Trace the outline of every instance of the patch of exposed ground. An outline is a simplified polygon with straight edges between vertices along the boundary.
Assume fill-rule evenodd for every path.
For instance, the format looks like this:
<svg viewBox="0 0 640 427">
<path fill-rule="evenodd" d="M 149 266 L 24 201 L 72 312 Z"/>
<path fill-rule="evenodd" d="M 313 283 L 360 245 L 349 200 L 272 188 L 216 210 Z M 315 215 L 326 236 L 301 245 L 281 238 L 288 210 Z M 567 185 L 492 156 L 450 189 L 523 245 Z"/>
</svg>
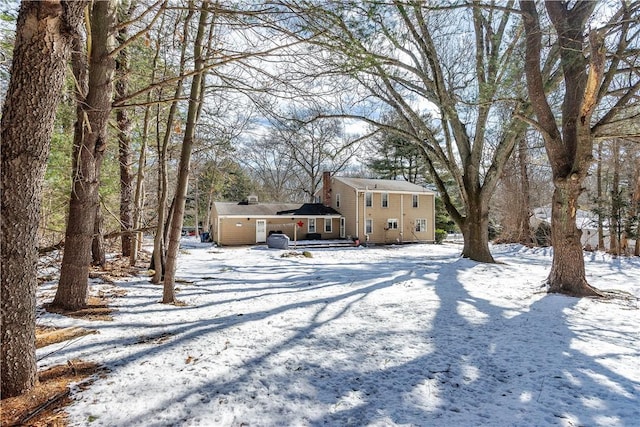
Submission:
<svg viewBox="0 0 640 427">
<path fill-rule="evenodd" d="M 20 396 L 1 400 L 0 425 L 5 426 L 67 426 L 66 414 L 62 409 L 70 403 L 70 386 L 74 384 L 82 389 L 86 388 L 98 377 L 106 374 L 105 370 L 96 364 L 79 360 L 73 360 L 64 365 L 55 366 L 39 373 L 38 378 L 38 383 L 33 390 Z"/>
<path fill-rule="evenodd" d="M 71 403 L 70 394 L 71 387 L 85 389 L 96 379 L 106 375 L 106 370 L 95 363 L 79 360 L 73 360 L 64 365 L 55 366 L 38 373 L 38 382 L 34 389 L 20 396 L 3 399 L 0 406 L 0 426 L 47 426 L 62 427 L 67 425 L 67 416 L 63 409 Z M 95 321 L 111 321 L 113 310 L 108 303 L 114 298 L 123 297 L 127 292 L 115 286 L 112 288 L 102 289 L 95 295 L 89 297 L 86 307 L 74 311 L 55 309 L 48 304 L 43 305 L 46 310 L 67 316 Z M 144 274 L 147 268 L 129 265 L 129 259 L 119 257 L 100 267 L 91 267 L 90 278 L 116 285 L 117 279 Z M 66 341 L 98 332 L 79 327 L 60 328 L 38 325 L 36 329 L 36 348 L 42 348 L 52 344 Z M 58 279 L 60 257 L 49 257 L 41 260 L 42 271 L 47 271 L 39 278 L 39 283 Z M 149 254 L 145 252 L 140 252 L 139 264 L 148 264 Z"/>
</svg>

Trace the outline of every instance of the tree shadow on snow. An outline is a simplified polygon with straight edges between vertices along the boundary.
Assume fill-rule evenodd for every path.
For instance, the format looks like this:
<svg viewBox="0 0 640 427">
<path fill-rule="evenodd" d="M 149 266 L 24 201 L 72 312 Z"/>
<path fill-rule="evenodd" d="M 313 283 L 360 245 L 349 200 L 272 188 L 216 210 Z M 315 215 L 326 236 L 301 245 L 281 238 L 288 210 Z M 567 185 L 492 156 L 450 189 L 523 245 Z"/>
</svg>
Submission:
<svg viewBox="0 0 640 427">
<path fill-rule="evenodd" d="M 572 324 L 571 317 L 580 300 L 559 295 L 529 296 L 531 304 L 498 304 L 473 295 L 473 288 L 456 279 L 460 273 L 489 268 L 500 276 L 509 266 L 479 264 L 463 259 L 427 255 L 410 260 L 402 259 L 401 269 L 386 261 L 374 264 L 369 272 L 356 265 L 322 266 L 301 263 L 299 272 L 289 275 L 287 284 L 275 279 L 272 287 L 264 277 L 233 286 L 233 280 L 208 280 L 192 289 L 192 295 L 205 291 L 228 293 L 210 307 L 278 295 L 292 296 L 286 303 L 276 307 L 221 314 L 210 318 L 162 325 L 162 330 L 169 334 L 166 339 L 128 354 L 113 364 L 116 369 L 162 353 L 176 351 L 198 339 L 230 330 L 268 319 L 285 319 L 296 310 L 307 309 L 312 315 L 301 324 L 292 324 L 284 336 L 266 338 L 248 351 L 236 371 L 223 378 L 211 376 L 170 397 L 159 396 L 138 416 L 128 419 L 130 424 L 143 423 L 164 408 L 185 405 L 190 415 L 217 413 L 226 405 L 237 405 L 235 424 L 288 425 L 510 425 L 629 425 L 639 418 L 638 383 L 606 367 L 607 361 L 624 355 L 612 353 L 597 359 L 576 349 L 575 343 L 585 339 L 585 334 L 594 333 L 606 341 L 616 335 L 610 331 L 585 331 Z M 412 286 L 433 296 L 437 310 L 424 314 L 411 300 L 372 304 L 368 298 L 402 287 Z M 176 415 L 164 414 L 163 423 L 178 425 L 184 422 L 184 412 Z M 99 345 L 132 345 L 138 342 L 132 337 Z M 334 274 L 325 274 L 323 268 L 342 268 L 339 282 Z M 313 293 L 319 289 L 335 291 L 327 297 Z M 250 390 L 251 402 L 238 401 Z M 248 418 L 252 412 L 263 414 L 263 419 Z M 398 321 L 395 329 L 385 322 L 391 319 Z M 89 344 L 81 351 L 90 351 L 96 344 Z M 258 267 L 254 274 L 265 274 Z"/>
</svg>

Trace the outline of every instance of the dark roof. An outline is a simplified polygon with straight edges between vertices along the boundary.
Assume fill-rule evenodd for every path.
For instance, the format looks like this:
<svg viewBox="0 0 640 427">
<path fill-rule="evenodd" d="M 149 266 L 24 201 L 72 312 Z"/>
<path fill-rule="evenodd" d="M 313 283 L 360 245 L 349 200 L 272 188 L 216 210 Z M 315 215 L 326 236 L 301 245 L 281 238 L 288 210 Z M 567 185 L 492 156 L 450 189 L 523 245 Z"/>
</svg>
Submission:
<svg viewBox="0 0 640 427">
<path fill-rule="evenodd" d="M 416 193 L 421 193 L 434 194 L 433 192 L 421 186 L 405 181 L 398 180 L 378 179 L 352 178 L 335 176 L 334 179 L 358 190 L 373 191 Z"/>
<path fill-rule="evenodd" d="M 243 204 L 227 202 L 215 202 L 215 206 L 218 216 L 275 216 L 279 211 L 288 210 L 294 210 L 300 207 L 300 203 L 269 203 L 247 204 Z"/>
<path fill-rule="evenodd" d="M 341 214 L 333 208 L 326 206 L 320 203 L 305 203 L 297 209 L 285 210 L 277 212 L 278 215 L 288 215 L 309 216 L 332 215 L 336 215 L 340 216 Z"/>
</svg>

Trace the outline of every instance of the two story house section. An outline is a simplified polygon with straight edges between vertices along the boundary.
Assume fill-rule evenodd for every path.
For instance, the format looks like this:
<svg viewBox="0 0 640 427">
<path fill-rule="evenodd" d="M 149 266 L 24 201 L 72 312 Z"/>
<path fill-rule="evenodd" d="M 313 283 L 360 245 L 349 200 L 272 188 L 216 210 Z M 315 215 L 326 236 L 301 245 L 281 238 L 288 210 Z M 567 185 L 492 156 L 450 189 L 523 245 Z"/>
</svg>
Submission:
<svg viewBox="0 0 640 427">
<path fill-rule="evenodd" d="M 330 171 L 323 174 L 323 187 L 317 198 L 326 206 L 331 207 L 342 214 L 341 227 L 346 237 L 359 238 L 361 242 L 378 243 L 383 244 L 409 242 L 433 242 L 435 238 L 435 193 L 420 186 L 406 181 L 354 178 L 331 176 Z"/>
</svg>

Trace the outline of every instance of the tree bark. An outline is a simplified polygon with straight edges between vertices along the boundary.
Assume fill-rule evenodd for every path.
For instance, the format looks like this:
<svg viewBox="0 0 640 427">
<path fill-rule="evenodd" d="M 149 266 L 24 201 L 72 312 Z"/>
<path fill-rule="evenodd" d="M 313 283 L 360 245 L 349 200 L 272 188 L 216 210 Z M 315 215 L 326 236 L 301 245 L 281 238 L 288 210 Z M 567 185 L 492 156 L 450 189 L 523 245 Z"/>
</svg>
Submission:
<svg viewBox="0 0 640 427">
<path fill-rule="evenodd" d="M 60 100 L 73 39 L 77 37 L 86 1 L 22 1 L 18 17 L 11 75 L 1 117 L 0 132 L 2 142 L 1 159 L 1 258 L 0 262 L 1 360 L 0 365 L 2 398 L 14 397 L 26 392 L 36 384 L 35 319 L 38 231 L 43 180 L 50 148 L 51 135 L 57 107 Z"/>
<path fill-rule="evenodd" d="M 468 196 L 467 203 L 468 212 L 461 227 L 460 227 L 464 238 L 464 242 L 462 254 L 463 257 L 472 259 L 479 262 L 494 263 L 495 261 L 489 249 L 489 241 L 488 237 L 489 225 L 489 211 L 488 204 L 479 193 Z"/>
<path fill-rule="evenodd" d="M 134 228 L 133 209 L 133 189 L 132 154 L 130 132 L 131 134 L 131 122 L 127 109 L 123 108 L 117 110 L 116 117 L 118 132 L 119 154 L 120 184 L 120 219 L 121 231 L 130 230 Z M 116 74 L 115 93 L 118 98 L 124 97 L 128 94 L 130 60 L 127 48 L 123 48 L 119 52 L 116 61 Z M 131 253 L 133 234 L 126 233 L 121 236 L 121 251 L 123 256 L 129 257 Z M 125 43 L 128 38 L 128 26 L 119 28 L 117 39 L 120 44 Z M 125 5 L 126 11 L 122 17 L 121 21 L 128 21 L 135 7 Z"/>
<path fill-rule="evenodd" d="M 552 200 L 552 207 L 551 230 L 554 253 L 551 271 L 548 277 L 549 287 L 549 292 L 556 293 L 562 293 L 574 296 L 594 296 L 598 294 L 586 281 L 585 267 L 581 239 L 582 231 L 576 226 L 576 216 L 578 205 L 578 198 L 581 193 L 581 182 L 575 180 L 556 184 Z"/>
<path fill-rule="evenodd" d="M 591 117 L 597 102 L 597 95 L 603 78 L 604 50 L 598 32 L 590 32 L 590 62 L 583 55 L 587 19 L 595 6 L 594 2 L 580 1 L 570 9 L 567 3 L 549 1 L 545 2 L 547 13 L 557 34 L 565 86 L 560 130 L 547 98 L 541 70 L 542 33 L 535 1 L 520 0 L 526 35 L 525 67 L 528 93 L 538 121 L 536 126 L 542 132 L 553 175 L 554 193 L 552 204 L 552 243 L 554 248 L 551 271 L 548 277 L 549 292 L 563 293 L 575 296 L 591 296 L 598 295 L 597 291 L 588 284 L 586 279 L 580 231 L 576 224 L 576 215 L 578 208 L 578 199 L 582 191 L 582 185 L 592 161 L 593 140 L 591 134 Z"/>
<path fill-rule="evenodd" d="M 198 29 L 194 43 L 194 71 L 198 73 L 194 75 L 191 86 L 188 110 L 184 136 L 182 145 L 174 203 L 174 210 L 169 231 L 166 265 L 162 303 L 176 303 L 174 284 L 179 246 L 184 217 L 185 205 L 189 176 L 190 157 L 194 141 L 199 107 L 203 99 L 202 85 L 204 62 L 202 51 L 204 37 L 206 30 L 208 15 L 208 0 L 202 0 Z"/>
<path fill-rule="evenodd" d="M 636 219 L 635 228 L 635 239 L 634 256 L 640 256 L 640 156 L 636 156 L 635 166 L 634 183 L 635 181 L 632 199 L 632 209 L 635 214 Z"/>
<path fill-rule="evenodd" d="M 93 237 L 91 249 L 92 257 L 92 265 L 97 266 L 104 266 L 106 263 L 106 253 L 104 245 L 104 241 L 103 226 L 104 220 L 101 207 L 99 203 L 98 204 L 95 217 Z"/>
<path fill-rule="evenodd" d="M 115 63 L 109 54 L 113 45 L 110 33 L 115 22 L 115 13 L 114 0 L 94 2 L 91 17 L 91 47 L 88 76 L 88 90 L 85 100 L 78 99 L 79 114 L 75 129 L 74 142 L 72 187 L 63 258 L 59 284 L 53 303 L 56 307 L 72 310 L 79 309 L 86 305 L 89 270 L 96 212 L 99 202 L 99 175 L 107 140 L 107 125 L 111 109 Z"/>
<path fill-rule="evenodd" d="M 518 207 L 518 241 L 523 244 L 531 244 L 533 240 L 531 231 L 530 220 L 531 215 L 530 204 L 530 190 L 528 168 L 528 148 L 526 139 L 522 138 L 519 142 L 518 155 L 520 186 L 521 191 L 520 191 Z"/>
<path fill-rule="evenodd" d="M 158 138 L 158 148 L 159 163 L 158 174 L 158 191 L 157 226 L 154 241 L 154 248 L 152 258 L 154 273 L 151 280 L 152 283 L 160 283 L 164 278 L 166 255 L 166 251 L 165 226 L 168 226 L 172 216 L 167 214 L 168 190 L 168 182 L 167 159 L 168 148 L 174 127 L 175 117 L 178 105 L 178 101 L 182 96 L 183 90 L 184 72 L 186 64 L 186 53 L 188 35 L 190 30 L 190 22 L 193 15 L 193 8 L 189 8 L 183 26 L 183 41 L 181 51 L 179 76 L 181 76 L 177 82 L 173 99 L 167 116 L 165 131 L 161 146 Z M 158 130 L 157 134 L 159 138 L 160 132 Z"/>
<path fill-rule="evenodd" d="M 622 210 L 622 202 L 620 188 L 620 162 L 619 158 L 621 154 L 619 140 L 614 138 L 612 149 L 613 161 L 613 172 L 611 186 L 611 209 L 609 218 L 610 222 L 609 231 L 610 238 L 609 253 L 615 255 L 620 255 L 621 226 L 622 218 L 621 214 Z"/>
<path fill-rule="evenodd" d="M 602 147 L 603 143 L 601 140 L 598 144 L 598 148 L 597 150 L 598 154 L 596 175 L 597 205 L 598 210 L 597 215 L 598 219 L 597 222 L 598 244 L 598 250 L 605 250 L 604 237 L 604 215 L 602 180 Z"/>
</svg>

